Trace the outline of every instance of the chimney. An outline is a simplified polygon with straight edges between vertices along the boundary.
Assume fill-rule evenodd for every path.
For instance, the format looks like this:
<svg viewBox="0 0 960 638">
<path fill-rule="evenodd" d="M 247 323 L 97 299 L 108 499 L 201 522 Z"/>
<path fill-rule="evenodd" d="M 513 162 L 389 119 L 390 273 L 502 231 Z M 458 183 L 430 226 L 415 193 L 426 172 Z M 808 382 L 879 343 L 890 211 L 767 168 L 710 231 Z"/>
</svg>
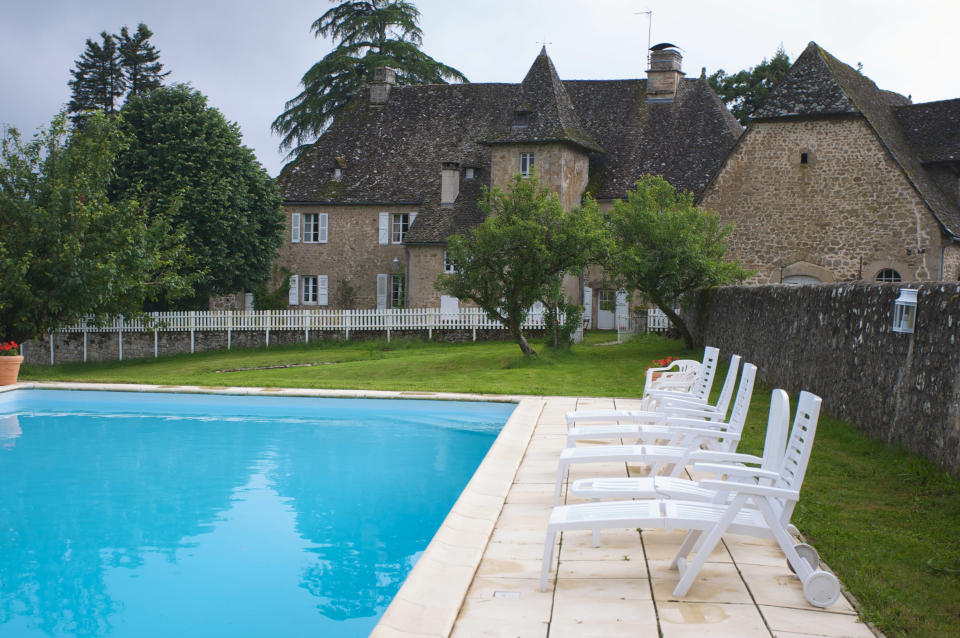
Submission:
<svg viewBox="0 0 960 638">
<path fill-rule="evenodd" d="M 370 105 L 380 105 L 385 104 L 388 100 L 391 88 L 396 82 L 396 75 L 393 69 L 386 67 L 378 67 L 373 69 L 373 78 L 370 84 Z"/>
<path fill-rule="evenodd" d="M 650 67 L 647 71 L 647 102 L 669 102 L 675 100 L 680 79 L 685 75 L 681 70 L 682 57 L 676 46 L 669 43 L 660 43 L 650 48 Z"/>
<path fill-rule="evenodd" d="M 440 202 L 442 207 L 452 207 L 459 194 L 460 182 L 460 170 L 459 163 L 455 162 L 443 162 L 441 168 L 441 191 Z"/>
</svg>

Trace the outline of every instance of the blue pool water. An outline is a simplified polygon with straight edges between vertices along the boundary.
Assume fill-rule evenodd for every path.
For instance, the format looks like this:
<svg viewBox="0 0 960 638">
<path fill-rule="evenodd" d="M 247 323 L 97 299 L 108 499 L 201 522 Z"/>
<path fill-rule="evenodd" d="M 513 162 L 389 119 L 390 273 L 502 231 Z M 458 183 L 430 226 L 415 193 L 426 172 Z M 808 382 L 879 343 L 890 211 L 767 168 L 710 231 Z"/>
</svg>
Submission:
<svg viewBox="0 0 960 638">
<path fill-rule="evenodd" d="M 0 634 L 3 638 L 52 637 L 317 637 L 366 636 L 376 623 L 503 426 L 513 404 L 257 397 L 22 390 L 0 394 Z"/>
</svg>

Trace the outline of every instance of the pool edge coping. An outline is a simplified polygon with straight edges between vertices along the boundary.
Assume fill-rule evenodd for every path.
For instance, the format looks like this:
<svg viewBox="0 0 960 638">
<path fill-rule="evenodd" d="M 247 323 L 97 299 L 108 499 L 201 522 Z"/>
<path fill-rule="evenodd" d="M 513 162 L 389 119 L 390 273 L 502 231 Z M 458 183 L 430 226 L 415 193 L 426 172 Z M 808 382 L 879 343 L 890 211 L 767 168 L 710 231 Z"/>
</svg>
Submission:
<svg viewBox="0 0 960 638">
<path fill-rule="evenodd" d="M 395 399 L 502 402 L 515 403 L 516 407 L 414 567 L 370 634 L 371 638 L 427 636 L 446 638 L 451 633 L 525 454 L 546 400 L 541 396 L 358 390 L 183 386 L 134 384 L 60 382 L 21 382 L 8 386 L 0 386 L 0 394 L 16 390 L 37 389 L 177 393 L 223 395 Z"/>
</svg>

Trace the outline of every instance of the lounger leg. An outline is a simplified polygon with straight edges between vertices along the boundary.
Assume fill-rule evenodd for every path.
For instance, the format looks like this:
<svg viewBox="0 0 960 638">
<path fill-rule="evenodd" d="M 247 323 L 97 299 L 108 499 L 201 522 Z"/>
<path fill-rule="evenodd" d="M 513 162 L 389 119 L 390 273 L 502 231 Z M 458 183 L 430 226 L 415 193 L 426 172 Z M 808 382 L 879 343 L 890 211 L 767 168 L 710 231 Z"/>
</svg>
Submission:
<svg viewBox="0 0 960 638">
<path fill-rule="evenodd" d="M 683 570 L 681 578 L 674 590 L 672 595 L 679 596 L 685 596 L 700 571 L 706 562 L 712 550 L 720 540 L 726 526 L 721 527 L 719 525 L 706 534 L 703 540 L 700 551 L 697 552 L 693 561 L 687 564 Z M 682 559 L 677 558 L 678 566 Z"/>
<path fill-rule="evenodd" d="M 698 530 L 692 530 L 687 533 L 684 539 L 669 567 L 674 570 L 678 569 L 679 563 L 681 559 L 685 559 L 690 553 L 697 542 L 702 535 L 702 532 Z"/>
<path fill-rule="evenodd" d="M 552 565 L 553 553 L 556 535 L 556 531 L 548 527 L 545 543 L 541 573 L 539 589 L 542 592 L 546 591 L 546 583 L 549 571 Z"/>
<path fill-rule="evenodd" d="M 562 461 L 559 464 L 555 488 L 554 501 L 554 506 L 559 505 L 562 485 L 569 468 L 567 464 Z"/>
</svg>

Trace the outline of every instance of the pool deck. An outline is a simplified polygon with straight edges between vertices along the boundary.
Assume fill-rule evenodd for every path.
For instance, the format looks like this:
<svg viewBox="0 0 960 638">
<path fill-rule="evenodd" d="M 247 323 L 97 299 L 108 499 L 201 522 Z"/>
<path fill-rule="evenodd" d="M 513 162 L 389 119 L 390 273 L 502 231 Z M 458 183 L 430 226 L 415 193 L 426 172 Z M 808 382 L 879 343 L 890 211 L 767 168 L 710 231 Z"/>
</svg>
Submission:
<svg viewBox="0 0 960 638">
<path fill-rule="evenodd" d="M 872 638 L 878 635 L 859 619 L 853 606 L 844 596 L 828 609 L 815 608 L 805 601 L 799 580 L 793 577 L 775 543 L 727 534 L 684 599 L 671 595 L 678 576 L 667 565 L 683 537 L 683 532 L 604 530 L 599 548 L 592 547 L 589 532 L 561 533 L 546 593 L 538 590 L 545 530 L 552 503 L 558 456 L 565 443 L 565 412 L 575 409 L 637 408 L 638 400 L 561 397 L 532 397 L 402 392 L 190 387 L 60 383 L 23 383 L 0 389 L 31 388 L 185 392 L 227 394 L 506 401 L 516 402 L 518 407 L 373 632 L 374 638 L 475 637 L 534 638 L 649 636 L 712 638 L 781 638 L 820 637 Z M 570 480 L 591 476 L 643 475 L 643 467 L 613 463 L 572 469 Z"/>
</svg>

